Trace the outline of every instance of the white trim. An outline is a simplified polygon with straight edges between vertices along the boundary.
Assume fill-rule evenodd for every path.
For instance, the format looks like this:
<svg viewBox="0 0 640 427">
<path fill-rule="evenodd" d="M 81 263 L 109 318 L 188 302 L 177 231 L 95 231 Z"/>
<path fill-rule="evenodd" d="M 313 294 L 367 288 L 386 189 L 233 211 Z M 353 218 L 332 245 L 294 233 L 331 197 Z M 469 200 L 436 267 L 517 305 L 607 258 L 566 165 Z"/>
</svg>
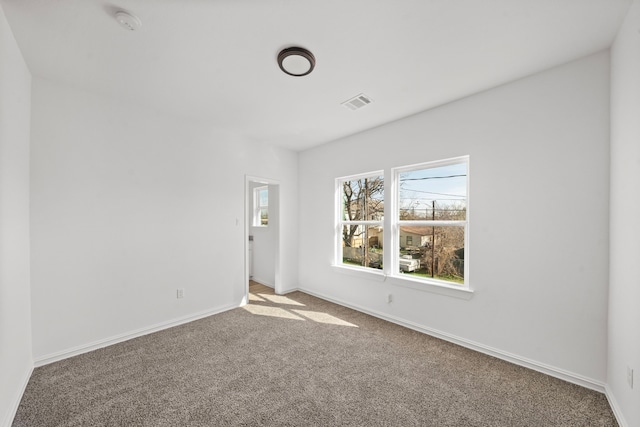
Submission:
<svg viewBox="0 0 640 427">
<path fill-rule="evenodd" d="M 438 220 L 398 220 L 397 223 L 398 227 L 432 227 L 463 227 L 467 225 L 467 221 L 450 220 L 452 221 Z"/>
<path fill-rule="evenodd" d="M 258 187 L 254 187 L 253 192 L 253 227 L 260 228 L 268 228 L 268 211 L 269 213 L 268 202 L 269 194 L 268 185 L 263 185 Z M 261 215 L 262 208 L 266 208 L 267 212 L 267 224 L 265 225 L 262 224 Z M 267 204 L 262 206 L 261 202 L 260 193 L 263 191 L 267 191 Z"/>
<path fill-rule="evenodd" d="M 363 221 L 358 220 L 354 220 L 352 221 L 341 221 L 341 225 L 357 225 L 374 226 L 378 226 L 382 227 L 384 225 L 384 221 L 380 221 L 366 220 L 368 221 L 362 220 Z"/>
<path fill-rule="evenodd" d="M 22 381 L 22 385 L 13 400 L 13 404 L 9 408 L 9 410 L 6 414 L 2 426 L 7 427 L 11 427 L 16 414 L 25 391 L 34 369 L 33 365 L 26 372 L 24 376 Z"/>
<path fill-rule="evenodd" d="M 298 288 L 292 288 L 294 289 L 289 289 L 285 291 L 280 293 L 276 293 L 278 295 L 284 295 L 299 291 L 301 290 Z M 274 288 L 273 286 L 258 281 L 252 278 L 251 281 L 253 281 L 270 288 Z M 275 289 L 274 290 L 275 293 Z"/>
<path fill-rule="evenodd" d="M 401 172 L 411 171 L 423 168 L 430 168 L 442 166 L 449 166 L 457 164 L 466 162 L 468 164 L 470 155 L 463 155 L 456 157 L 440 160 L 436 160 L 418 163 L 410 165 L 406 165 L 392 168 L 392 171 L 396 171 Z"/>
<path fill-rule="evenodd" d="M 245 182 L 244 187 L 244 196 L 245 200 L 244 213 L 244 298 L 239 305 L 243 305 L 248 302 L 250 273 L 249 258 L 249 244 L 250 226 L 253 220 L 253 214 L 250 208 L 250 199 L 253 195 L 250 191 L 250 183 L 253 182 L 270 185 L 277 186 L 277 196 L 278 206 L 277 211 L 278 215 L 277 222 L 277 231 L 275 255 L 275 292 L 279 293 L 283 286 L 281 274 L 282 270 L 281 247 L 283 229 L 281 221 L 282 213 L 282 195 L 280 181 L 273 179 L 254 176 L 246 174 L 244 178 Z"/>
<path fill-rule="evenodd" d="M 615 396 L 608 383 L 605 387 L 605 395 L 608 401 L 614 415 L 620 427 L 630 427 L 623 415 L 623 413 L 615 398 Z"/>
<path fill-rule="evenodd" d="M 159 331 L 167 329 L 227 311 L 239 307 L 238 303 L 233 305 L 203 311 L 193 314 L 184 316 L 170 321 L 158 323 L 147 327 L 138 329 L 108 338 L 96 341 L 46 355 L 36 358 L 34 363 L 35 367 L 43 366 L 55 362 L 102 348 Z"/>
<path fill-rule="evenodd" d="M 292 288 L 294 289 L 289 289 L 283 292 L 278 294 L 279 295 L 286 295 L 295 292 L 302 291 L 298 288 Z"/>
<path fill-rule="evenodd" d="M 398 174 L 394 173 L 394 169 L 386 169 L 385 172 L 389 178 L 385 182 L 385 197 L 384 216 L 387 220 L 388 226 L 383 228 L 384 235 L 383 255 L 384 259 L 384 274 L 390 275 L 399 270 L 399 257 L 394 254 L 394 248 L 400 249 L 399 226 L 394 217 L 398 212 L 399 198 L 399 192 L 395 190 L 398 188 Z M 385 245 L 392 250 L 384 250 Z"/>
<path fill-rule="evenodd" d="M 396 274 L 388 276 L 389 282 L 393 285 L 400 286 L 420 291 L 435 293 L 442 295 L 445 295 L 462 299 L 469 300 L 473 297 L 474 290 L 462 285 L 458 286 L 444 281 L 439 281 L 436 279 L 417 277 L 406 274 L 405 275 L 401 274 L 395 275 Z"/>
<path fill-rule="evenodd" d="M 265 280 L 260 279 L 260 278 L 253 277 L 249 280 L 255 282 L 262 285 L 275 289 L 275 285 Z"/>
<path fill-rule="evenodd" d="M 392 239 L 389 240 L 394 248 L 400 248 L 400 227 L 415 226 L 450 227 L 456 226 L 464 228 L 464 282 L 462 286 L 467 290 L 472 290 L 470 283 L 469 258 L 470 248 L 469 244 L 470 204 L 470 155 L 465 155 L 447 159 L 424 162 L 416 164 L 390 168 L 391 182 L 391 196 L 390 211 L 385 210 L 385 218 L 391 218 L 390 228 Z M 456 165 L 463 163 L 466 167 L 466 194 L 465 198 L 466 212 L 465 221 L 421 220 L 400 220 L 400 175 L 405 172 Z M 399 254 L 393 251 L 385 264 L 389 269 L 385 268 L 385 272 L 389 277 L 400 278 L 399 269 Z M 438 286 L 438 283 L 432 280 L 430 284 Z"/>
<path fill-rule="evenodd" d="M 333 264 L 332 267 L 335 271 L 340 273 L 362 278 L 369 280 L 376 280 L 381 282 L 385 281 L 387 276 L 384 274 L 382 270 L 367 267 L 359 266 L 355 266 L 339 263 L 341 264 Z"/>
<path fill-rule="evenodd" d="M 377 178 L 382 177 L 386 190 L 385 171 L 383 170 L 374 171 L 341 177 L 335 179 L 335 214 L 334 218 L 335 224 L 335 236 L 334 265 L 341 265 L 343 258 L 342 234 L 344 225 L 352 225 L 375 226 L 384 228 L 384 221 L 360 220 L 353 221 L 343 219 L 343 182 L 371 178 Z"/>
<path fill-rule="evenodd" d="M 405 287 L 420 291 L 429 292 L 467 300 L 471 299 L 475 290 L 466 287 L 453 285 L 453 284 L 435 279 L 415 278 L 413 276 L 400 274 L 396 275 L 391 275 L 387 274 L 382 270 L 364 267 L 341 264 L 332 264 L 331 266 L 335 272 L 361 278 L 361 279 L 372 280 L 383 282 L 388 281 L 392 285 Z"/>
<path fill-rule="evenodd" d="M 410 279 L 404 278 L 400 271 L 399 254 L 396 249 L 400 247 L 400 228 L 413 226 L 446 227 L 462 227 L 464 234 L 464 281 L 460 287 L 469 292 L 473 292 L 470 283 L 469 250 L 470 174 L 470 156 L 466 155 L 447 159 L 433 161 L 341 177 L 335 179 L 335 226 L 334 257 L 333 266 L 337 267 L 343 264 L 344 252 L 342 239 L 344 226 L 381 227 L 383 232 L 384 247 L 391 249 L 383 251 L 383 280 L 389 277 L 394 279 L 396 284 L 413 288 L 418 283 L 424 283 L 426 291 L 430 287 L 443 287 L 447 290 L 438 292 L 455 295 L 458 288 L 457 283 L 441 280 L 418 277 Z M 464 165 L 466 169 L 466 216 L 464 221 L 456 220 L 400 220 L 399 210 L 400 190 L 400 175 L 405 172 L 449 166 L 452 165 Z M 371 177 L 381 177 L 384 181 L 384 217 L 383 221 L 361 220 L 344 220 L 343 191 L 343 182 Z M 468 293 L 464 298 L 470 298 Z"/>
<path fill-rule="evenodd" d="M 534 370 L 571 383 L 576 384 L 601 393 L 605 393 L 605 383 L 571 372 L 539 362 L 479 343 L 428 327 L 423 326 L 413 322 L 353 304 L 347 303 L 342 301 L 301 287 L 300 291 L 336 304 L 341 305 L 390 322 L 461 346 L 476 351 L 495 357 L 520 366 Z"/>
</svg>

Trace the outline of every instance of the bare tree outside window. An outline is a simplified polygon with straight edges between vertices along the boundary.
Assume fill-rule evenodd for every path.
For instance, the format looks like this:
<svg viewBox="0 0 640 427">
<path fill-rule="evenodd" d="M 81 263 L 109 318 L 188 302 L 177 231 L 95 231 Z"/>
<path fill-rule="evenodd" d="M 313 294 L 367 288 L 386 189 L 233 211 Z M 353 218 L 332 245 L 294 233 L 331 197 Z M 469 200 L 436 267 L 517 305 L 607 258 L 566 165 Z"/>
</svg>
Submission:
<svg viewBox="0 0 640 427">
<path fill-rule="evenodd" d="M 444 284 L 467 285 L 465 264 L 468 212 L 468 156 L 391 169 L 390 176 L 376 172 L 336 180 L 336 189 L 339 195 L 338 221 L 336 231 L 336 261 L 339 265 L 381 269 L 389 276 L 434 284 Z M 385 195 L 385 178 L 392 180 L 392 185 L 386 185 L 392 195 Z M 387 252 L 385 267 L 383 256 L 384 245 L 392 244 Z M 387 234 L 392 243 L 384 241 L 383 227 L 387 227 Z M 388 217 L 384 217 L 385 207 Z"/>
<path fill-rule="evenodd" d="M 382 235 L 382 224 L 374 225 L 366 222 L 381 222 L 384 214 L 384 179 L 381 175 L 342 181 L 342 220 L 347 223 L 342 228 L 343 248 L 351 248 L 343 250 L 343 262 L 362 266 L 379 268 L 382 264 L 382 249 L 381 245 Z"/>
<path fill-rule="evenodd" d="M 464 283 L 464 257 L 465 231 L 467 215 L 467 162 L 456 163 L 409 170 L 399 173 L 399 206 L 398 218 L 401 224 L 399 228 L 400 238 L 400 259 L 418 259 L 410 268 L 403 267 L 408 263 L 400 263 L 401 271 L 420 277 L 428 277 L 456 283 Z M 414 246 L 402 245 L 404 234 L 406 243 L 408 237 L 417 242 Z"/>
</svg>

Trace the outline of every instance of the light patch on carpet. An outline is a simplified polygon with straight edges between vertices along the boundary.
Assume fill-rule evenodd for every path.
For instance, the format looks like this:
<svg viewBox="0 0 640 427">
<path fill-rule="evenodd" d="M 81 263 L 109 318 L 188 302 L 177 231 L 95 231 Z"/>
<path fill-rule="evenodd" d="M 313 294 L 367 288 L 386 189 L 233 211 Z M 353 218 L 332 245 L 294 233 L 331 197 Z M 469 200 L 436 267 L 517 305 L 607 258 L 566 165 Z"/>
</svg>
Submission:
<svg viewBox="0 0 640 427">
<path fill-rule="evenodd" d="M 300 292 L 293 292 L 287 297 L 302 303 L 303 307 L 256 300 L 245 306 L 36 368 L 32 375 L 16 414 L 12 427 L 124 427 L 296 426 L 315 427 L 337 426 L 464 427 L 618 427 L 605 395 L 524 368 L 319 299 Z M 262 298 L 274 292 L 252 281 L 250 291 Z"/>
<path fill-rule="evenodd" d="M 268 294 L 260 294 L 259 293 L 260 297 L 264 298 L 269 301 L 278 304 L 283 304 L 297 306 L 305 306 L 305 305 L 285 296 L 280 295 Z"/>
<path fill-rule="evenodd" d="M 275 317 L 287 319 L 301 320 L 305 320 L 304 318 L 300 317 L 289 311 L 276 307 L 263 306 L 257 305 L 246 305 L 241 308 L 255 315 Z"/>
<path fill-rule="evenodd" d="M 358 327 L 358 326 L 338 318 L 327 313 L 321 312 L 309 311 L 293 309 L 292 311 L 315 322 L 334 325 L 354 327 Z"/>
<path fill-rule="evenodd" d="M 254 301 L 265 302 L 266 300 L 257 295 L 253 293 L 249 293 L 249 301 Z"/>
</svg>

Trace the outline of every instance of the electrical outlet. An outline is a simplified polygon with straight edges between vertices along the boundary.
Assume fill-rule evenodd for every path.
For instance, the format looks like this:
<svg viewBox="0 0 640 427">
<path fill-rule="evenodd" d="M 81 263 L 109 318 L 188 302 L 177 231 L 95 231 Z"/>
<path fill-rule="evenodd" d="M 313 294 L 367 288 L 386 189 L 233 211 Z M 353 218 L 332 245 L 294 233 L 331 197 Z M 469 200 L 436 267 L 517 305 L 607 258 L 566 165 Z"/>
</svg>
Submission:
<svg viewBox="0 0 640 427">
<path fill-rule="evenodd" d="M 177 297 L 178 299 L 183 298 L 184 298 L 184 289 L 180 288 L 178 289 L 177 290 Z"/>
<path fill-rule="evenodd" d="M 392 294 L 388 294 L 387 297 L 387 301 L 388 303 L 392 303 L 393 299 L 393 295 Z"/>
<path fill-rule="evenodd" d="M 633 374 L 634 370 L 629 366 L 627 366 L 627 381 L 629 385 L 630 388 L 633 389 Z"/>
</svg>

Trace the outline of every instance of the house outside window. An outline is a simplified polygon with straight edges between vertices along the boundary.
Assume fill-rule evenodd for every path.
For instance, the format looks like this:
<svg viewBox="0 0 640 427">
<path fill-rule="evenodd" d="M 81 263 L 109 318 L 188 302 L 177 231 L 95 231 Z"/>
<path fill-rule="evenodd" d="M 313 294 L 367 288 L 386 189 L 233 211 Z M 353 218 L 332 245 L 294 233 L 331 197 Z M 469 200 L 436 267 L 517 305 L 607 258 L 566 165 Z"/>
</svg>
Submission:
<svg viewBox="0 0 640 427">
<path fill-rule="evenodd" d="M 468 206 L 468 157 L 427 163 L 394 169 L 395 191 L 397 198 L 397 210 L 394 217 L 397 222 L 398 260 L 400 272 L 422 280 L 461 284 L 465 284 L 465 264 Z"/>
<path fill-rule="evenodd" d="M 447 160 L 425 163 L 343 178 L 336 180 L 338 215 L 336 234 L 337 248 L 336 265 L 351 268 L 377 269 L 387 276 L 440 285 L 468 287 L 467 239 L 468 233 L 468 168 L 469 160 L 466 156 Z M 385 240 L 384 230 L 387 230 L 388 250 L 384 252 Z M 385 194 L 385 177 L 387 181 L 387 190 L 392 194 Z"/>
</svg>

